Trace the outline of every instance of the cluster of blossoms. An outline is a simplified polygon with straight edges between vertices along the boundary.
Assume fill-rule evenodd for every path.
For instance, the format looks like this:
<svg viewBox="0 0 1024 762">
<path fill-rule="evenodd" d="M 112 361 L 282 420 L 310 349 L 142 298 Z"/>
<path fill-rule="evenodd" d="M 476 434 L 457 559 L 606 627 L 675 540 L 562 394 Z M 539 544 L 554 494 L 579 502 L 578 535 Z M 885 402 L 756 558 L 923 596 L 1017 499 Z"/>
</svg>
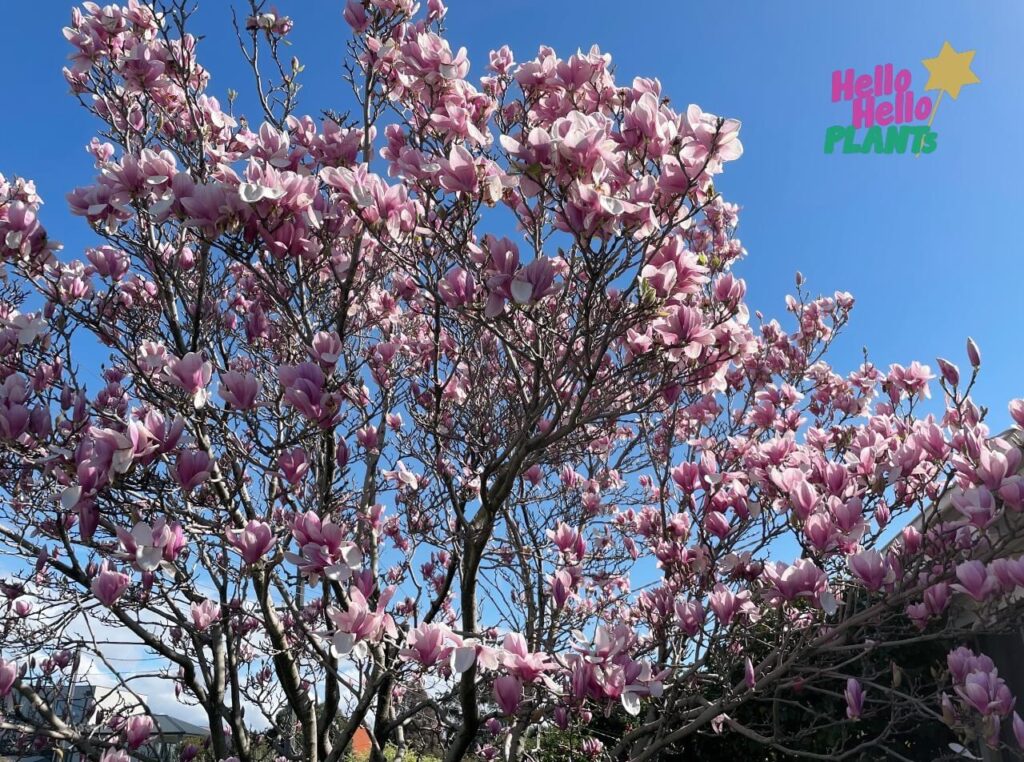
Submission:
<svg viewBox="0 0 1024 762">
<path fill-rule="evenodd" d="M 1024 746 L 1024 721 L 1015 710 L 1015 700 L 991 659 L 983 654 L 979 655 L 964 646 L 949 652 L 947 659 L 949 674 L 953 684 L 955 698 L 942 693 L 942 710 L 944 721 L 953 726 L 976 726 L 980 721 L 980 734 L 989 747 L 998 749 L 1001 723 L 1012 718 L 1012 731 L 1019 745 Z"/>
<path fill-rule="evenodd" d="M 10 622 L 0 641 L 0 697 L 16 691 L 37 708 L 74 675 L 73 659 L 104 655 L 101 641 L 82 643 L 81 621 L 114 627 L 167 663 L 162 678 L 208 718 L 214 758 L 336 760 L 361 725 L 372 726 L 375 759 L 418 729 L 448 758 L 524 759 L 530 733 L 592 759 L 652 759 L 711 730 L 793 752 L 792 742 L 848 753 L 831 724 L 853 722 L 883 750 L 914 715 L 938 716 L 925 682 L 906 686 L 868 644 L 963 639 L 963 615 L 995 632 L 1019 614 L 1024 562 L 1010 542 L 1024 521 L 1020 432 L 994 437 L 970 395 L 982 358 L 969 342 L 970 377 L 947 360 L 879 368 L 867 360 L 844 376 L 824 359 L 855 303 L 845 291 L 813 298 L 799 276 L 786 325 L 748 310 L 736 207 L 721 198 L 713 182 L 742 152 L 738 121 L 673 105 L 654 78 L 616 83 L 609 56 L 594 48 L 562 59 L 548 47 L 521 64 L 507 47 L 491 52 L 485 75 L 472 84 L 468 54 L 444 40 L 441 1 L 348 0 L 353 117 L 294 114 L 295 76 L 277 57 L 293 21 L 255 1 L 244 24 L 255 72 L 259 49 L 278 65 L 280 83 L 257 77 L 263 121 L 236 119 L 210 95 L 183 4 L 160 11 L 133 0 L 122 6 L 84 3 L 64 33 L 73 50 L 65 78 L 103 127 L 89 148 L 97 177 L 66 200 L 100 240 L 80 257 L 64 256 L 39 220 L 41 201 L 31 180 L 0 178 L 0 545 L 22 563 L 3 587 Z M 1024 736 L 1011 693 L 989 658 L 957 650 L 948 659 L 953 691 L 940 708 L 952 733 L 997 746 L 1002 721 Z M 112 716 L 100 734 L 47 710 L 40 715 L 72 746 L 109 762 L 126 760 L 155 734 L 148 715 Z M 832 713 L 809 710 L 793 742 L 771 718 L 776 706 L 799 707 L 808 687 L 835 700 Z M 110 354 L 101 371 L 79 368 L 84 333 Z M 590 729 L 595 715 L 626 728 L 598 738 Z M 919 416 L 937 383 L 945 406 Z M 1013 401 L 1010 415 L 1024 428 L 1024 400 Z M 489 229 L 498 214 L 514 221 L 499 235 Z"/>
</svg>

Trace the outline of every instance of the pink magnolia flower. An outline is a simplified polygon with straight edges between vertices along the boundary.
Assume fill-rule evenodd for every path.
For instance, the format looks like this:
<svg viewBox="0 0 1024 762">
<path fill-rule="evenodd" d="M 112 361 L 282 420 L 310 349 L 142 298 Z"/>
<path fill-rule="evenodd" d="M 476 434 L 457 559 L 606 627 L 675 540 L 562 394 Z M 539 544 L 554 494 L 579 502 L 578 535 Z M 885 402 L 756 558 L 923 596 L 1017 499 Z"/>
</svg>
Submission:
<svg viewBox="0 0 1024 762">
<path fill-rule="evenodd" d="M 194 352 L 189 352 L 181 358 L 170 358 L 165 369 L 166 374 L 170 382 L 193 397 L 197 406 L 201 407 L 205 402 L 206 396 L 205 387 L 209 384 L 212 377 L 212 364 L 204 358 L 202 354 Z"/>
<path fill-rule="evenodd" d="M 109 607 L 118 601 L 130 584 L 130 577 L 126 574 L 107 569 L 103 569 L 92 581 L 90 587 L 94 596 L 105 606 Z"/>
<path fill-rule="evenodd" d="M 680 627 L 688 636 L 693 637 L 700 631 L 705 621 L 705 612 L 699 600 L 686 599 L 681 601 L 677 601 L 674 606 L 677 621 Z"/>
<path fill-rule="evenodd" d="M 382 472 L 383 476 L 393 481 L 398 485 L 412 490 L 418 489 L 420 482 L 419 478 L 400 461 L 397 461 L 395 470 L 387 470 Z"/>
<path fill-rule="evenodd" d="M 805 520 L 809 518 L 817 508 L 821 498 L 815 487 L 805 480 L 801 478 L 794 484 L 789 493 L 792 509 L 801 520 Z"/>
<path fill-rule="evenodd" d="M 406 640 L 406 646 L 400 650 L 400 655 L 405 659 L 429 667 L 434 665 L 448 656 L 452 650 L 448 643 L 454 636 L 450 629 L 443 624 L 431 623 L 422 624 L 410 631 Z"/>
<path fill-rule="evenodd" d="M 488 68 L 496 74 L 507 74 L 513 67 L 515 63 L 513 53 L 507 45 L 503 45 L 500 49 L 489 51 L 489 61 Z"/>
<path fill-rule="evenodd" d="M 100 756 L 100 762 L 132 762 L 128 753 L 122 750 L 112 749 L 108 749 Z"/>
<path fill-rule="evenodd" d="M 743 148 L 738 136 L 741 125 L 739 121 L 734 119 L 721 120 L 714 115 L 704 111 L 695 104 L 690 104 L 680 122 L 680 131 L 688 138 L 684 141 L 686 148 L 682 156 L 696 167 L 698 163 L 708 163 L 708 173 L 714 174 L 720 172 L 722 163 L 738 159 L 743 154 Z"/>
<path fill-rule="evenodd" d="M 793 601 L 801 597 L 806 597 L 816 600 L 825 591 L 827 584 L 827 579 L 824 572 L 810 559 L 803 558 L 790 565 L 779 562 L 765 564 L 762 575 L 772 588 L 783 600 Z"/>
<path fill-rule="evenodd" d="M 546 534 L 555 545 L 559 551 L 577 561 L 582 560 L 586 553 L 586 543 L 581 533 L 563 522 L 559 522 L 555 530 L 547 530 Z"/>
<path fill-rule="evenodd" d="M 447 306 L 454 309 L 473 302 L 476 294 L 476 282 L 473 274 L 457 266 L 451 269 L 440 282 L 437 287 L 440 298 Z"/>
<path fill-rule="evenodd" d="M 200 631 L 206 631 L 213 623 L 221 618 L 221 609 L 219 603 L 209 599 L 207 599 L 199 603 L 191 603 L 191 616 L 196 628 Z"/>
<path fill-rule="evenodd" d="M 145 744 L 149 739 L 152 734 L 153 728 L 153 720 L 147 715 L 133 715 L 127 719 L 124 726 L 125 742 L 130 750 L 136 750 Z"/>
<path fill-rule="evenodd" d="M 905 611 L 907 616 L 919 630 L 923 630 L 927 627 L 930 617 L 930 613 L 927 606 L 924 602 L 907 604 Z"/>
<path fill-rule="evenodd" d="M 557 270 L 552 260 L 546 257 L 539 257 L 517 272 L 508 287 L 512 297 L 517 304 L 532 304 L 553 293 L 557 292 L 559 286 L 555 281 Z"/>
<path fill-rule="evenodd" d="M 573 575 L 567 569 L 561 569 L 547 579 L 551 590 L 552 599 L 556 610 L 561 609 L 573 594 L 574 588 Z"/>
<path fill-rule="evenodd" d="M 488 235 L 484 240 L 489 255 L 486 264 L 485 272 L 488 276 L 486 282 L 488 296 L 485 308 L 485 316 L 490 318 L 499 315 L 503 312 L 507 300 L 513 297 L 509 287 L 519 268 L 519 252 L 516 244 L 506 238 L 497 239 Z"/>
<path fill-rule="evenodd" d="M 449 153 L 447 160 L 443 160 L 440 176 L 440 186 L 450 192 L 460 192 L 472 195 L 478 191 L 479 187 L 478 170 L 472 154 L 462 146 L 454 144 Z"/>
<path fill-rule="evenodd" d="M 48 334 L 48 325 L 42 314 L 37 313 L 22 314 L 17 310 L 13 310 L 0 319 L 0 325 L 10 329 L 14 334 L 19 345 L 29 345 Z"/>
<path fill-rule="evenodd" d="M 987 446 L 981 447 L 978 457 L 977 475 L 989 490 L 999 490 L 1006 478 L 1014 474 L 1020 466 L 1022 458 L 1021 451 L 1014 447 L 1008 447 L 1000 440 L 996 440 L 991 447 Z"/>
<path fill-rule="evenodd" d="M 469 69 L 469 63 L 465 48 L 460 48 L 456 53 L 452 53 L 448 41 L 434 33 L 422 32 L 409 38 L 403 45 L 401 50 L 403 61 L 409 72 L 426 85 L 436 85 L 442 81 L 456 81 L 465 77 Z M 417 8 L 414 0 L 375 0 L 373 4 L 389 13 L 397 10 L 410 16 Z M 428 7 L 428 14 L 437 14 L 439 10 L 436 4 Z"/>
<path fill-rule="evenodd" d="M 7 696 L 10 692 L 14 683 L 18 676 L 18 667 L 16 662 L 4 660 L 0 657 L 0 698 Z"/>
<path fill-rule="evenodd" d="M 374 184 L 372 178 L 367 176 L 365 168 L 327 167 L 320 171 L 320 178 L 329 186 L 339 191 L 338 196 L 339 200 L 352 207 L 359 210 L 366 210 L 373 206 L 375 202 L 370 186 Z"/>
<path fill-rule="evenodd" d="M 749 656 L 745 659 L 744 678 L 744 683 L 750 690 L 754 690 L 756 683 L 756 675 L 753 663 Z"/>
<path fill-rule="evenodd" d="M 516 677 L 508 675 L 495 678 L 493 689 L 494 696 L 499 709 L 504 715 L 513 715 L 517 710 L 522 699 L 523 691 L 523 683 Z"/>
<path fill-rule="evenodd" d="M 363 557 L 359 548 L 353 543 L 344 539 L 342 527 L 330 520 L 322 521 L 318 515 L 312 512 L 295 515 L 292 524 L 292 534 L 299 546 L 299 553 L 285 552 L 285 559 L 296 565 L 312 584 L 316 584 L 322 574 L 332 580 L 346 581 L 353 571 L 361 566 Z"/>
<path fill-rule="evenodd" d="M 998 494 L 1008 507 L 1017 511 L 1024 509 L 1024 476 L 1020 475 L 1014 475 L 1006 478 L 999 489 Z"/>
<path fill-rule="evenodd" d="M 860 718 L 863 710 L 864 694 L 862 687 L 856 679 L 852 677 L 848 679 L 844 694 L 847 705 L 847 715 L 849 719 L 855 720 Z"/>
<path fill-rule="evenodd" d="M 358 0 L 347 0 L 343 13 L 344 20 L 352 27 L 355 32 L 360 33 L 368 26 L 369 20 L 366 6 Z"/>
<path fill-rule="evenodd" d="M 86 250 L 86 255 L 98 274 L 105 278 L 109 278 L 114 281 L 120 281 L 129 269 L 131 260 L 125 252 L 110 246 L 101 246 Z"/>
<path fill-rule="evenodd" d="M 960 372 L 958 367 L 953 363 L 943 358 L 937 358 L 937 363 L 939 366 L 943 379 L 951 386 L 957 386 L 960 381 Z"/>
<path fill-rule="evenodd" d="M 452 649 L 450 662 L 453 671 L 458 674 L 462 674 L 475 664 L 482 670 L 496 671 L 501 667 L 500 656 L 500 649 L 491 647 L 474 638 L 468 638 L 461 641 L 461 645 L 457 645 Z M 459 640 L 458 636 L 451 634 L 452 641 L 457 644 Z"/>
<path fill-rule="evenodd" d="M 527 480 L 532 486 L 536 486 L 542 482 L 544 478 L 543 473 L 543 469 L 535 463 L 523 472 L 523 478 Z"/>
<path fill-rule="evenodd" d="M 981 366 L 981 357 L 979 348 L 972 338 L 969 337 L 967 341 L 967 355 L 972 367 L 977 368 Z"/>
<path fill-rule="evenodd" d="M 127 473 L 133 464 L 135 456 L 135 444 L 128 435 L 111 429 L 99 428 L 91 428 L 75 450 L 76 472 L 78 483 L 83 493 L 91 493 L 113 480 L 117 475 Z"/>
<path fill-rule="evenodd" d="M 279 379 L 284 389 L 284 400 L 312 422 L 326 426 L 333 420 L 338 406 L 334 396 L 324 390 L 326 379 L 319 365 L 309 362 L 304 362 L 293 366 L 285 365 L 278 368 Z"/>
<path fill-rule="evenodd" d="M 627 329 L 625 340 L 625 344 L 632 356 L 637 357 L 641 356 L 650 351 L 654 343 L 653 334 L 653 329 L 651 325 L 648 325 L 642 333 L 632 328 Z"/>
<path fill-rule="evenodd" d="M 971 524 L 983 530 L 994 521 L 996 508 L 991 491 L 982 487 L 973 487 L 966 490 L 958 490 L 953 493 L 951 500 L 954 506 Z"/>
<path fill-rule="evenodd" d="M 1024 398 L 1018 398 L 1013 400 L 1009 404 L 1009 411 L 1014 422 L 1020 427 L 1024 428 Z"/>
<path fill-rule="evenodd" d="M 740 304 L 746 293 L 746 284 L 744 280 L 740 278 L 736 278 L 732 273 L 726 273 L 715 280 L 714 287 L 715 296 L 721 301 L 728 304 Z M 706 268 L 701 268 L 702 271 L 706 271 Z"/>
<path fill-rule="evenodd" d="M 504 651 L 502 661 L 510 673 L 524 682 L 533 682 L 546 671 L 553 669 L 554 665 L 546 654 L 529 651 L 525 638 L 520 633 L 508 633 L 503 640 L 502 647 Z"/>
<path fill-rule="evenodd" d="M 1024 555 L 1013 559 L 1009 558 L 998 558 L 989 563 L 989 570 L 990 574 L 994 574 L 1007 591 L 1011 591 L 1016 587 L 1024 587 Z"/>
<path fill-rule="evenodd" d="M 949 605 L 951 589 L 949 583 L 941 582 L 927 588 L 924 593 L 924 602 L 931 616 L 938 616 L 942 614 Z"/>
<path fill-rule="evenodd" d="M 756 607 L 750 600 L 750 590 L 743 590 L 739 592 L 735 592 L 721 583 L 717 583 L 709 597 L 709 605 L 721 624 L 726 627 L 730 625 L 736 615 L 740 613 L 750 616 L 756 616 Z"/>
<path fill-rule="evenodd" d="M 683 491 L 691 493 L 699 489 L 703 486 L 704 475 L 701 473 L 700 464 L 693 462 L 683 462 L 672 469 L 671 476 L 675 484 Z"/>
<path fill-rule="evenodd" d="M 151 572 L 158 568 L 162 561 L 173 562 L 184 545 L 184 533 L 178 522 L 168 525 L 165 519 L 159 518 L 151 525 L 139 521 L 130 532 L 116 526 L 116 532 L 123 551 L 122 557 L 131 562 L 142 572 Z"/>
<path fill-rule="evenodd" d="M 732 528 L 728 519 L 724 513 L 712 510 L 706 513 L 703 523 L 704 528 L 712 535 L 719 539 L 723 539 L 728 535 Z"/>
<path fill-rule="evenodd" d="M 232 370 L 221 374 L 221 382 L 218 391 L 223 400 L 238 410 L 251 410 L 261 390 L 261 384 L 257 378 L 251 374 Z"/>
<path fill-rule="evenodd" d="M 915 361 L 905 368 L 898 364 L 891 365 L 887 380 L 893 387 L 911 397 L 930 398 L 929 381 L 935 378 L 929 367 Z"/>
<path fill-rule="evenodd" d="M 177 446 L 184 430 L 185 422 L 181 416 L 176 416 L 173 420 L 169 420 L 157 411 L 150 409 L 143 418 L 142 422 L 148 436 L 152 438 L 155 447 L 154 451 L 169 452 Z"/>
<path fill-rule="evenodd" d="M 923 536 L 917 528 L 912 526 L 908 526 L 903 529 L 901 533 L 904 548 L 908 553 L 913 554 L 917 553 L 921 546 L 923 540 Z"/>
<path fill-rule="evenodd" d="M 180 179 L 181 173 L 172 182 L 176 196 L 187 216 L 186 225 L 199 229 L 211 237 L 215 237 L 219 231 L 238 218 L 243 202 L 236 192 L 229 192 L 229 186 L 216 182 L 201 184 L 193 184 Z"/>
<path fill-rule="evenodd" d="M 648 263 L 641 272 L 641 276 L 644 281 L 660 299 L 667 299 L 672 293 L 676 282 L 677 270 L 673 262 L 665 262 L 658 266 Z"/>
<path fill-rule="evenodd" d="M 1013 710 L 1014 700 L 1010 691 L 1004 680 L 998 676 L 998 672 L 994 668 L 989 670 L 975 670 L 966 675 L 962 684 L 955 687 L 956 693 L 963 699 L 966 704 L 983 716 L 995 715 L 1006 716 Z"/>
<path fill-rule="evenodd" d="M 343 611 L 332 607 L 328 611 L 328 616 L 333 620 L 337 629 L 332 638 L 332 647 L 339 654 L 344 655 L 356 650 L 360 653 L 365 642 L 374 642 L 380 639 L 386 630 L 393 630 L 394 626 L 390 616 L 384 611 L 393 593 L 392 589 L 384 592 L 380 597 L 375 609 L 371 610 L 369 602 L 357 586 L 349 589 L 349 599 L 347 609 Z"/>
<path fill-rule="evenodd" d="M 880 552 L 874 549 L 863 550 L 848 557 L 848 564 L 852 573 L 865 584 L 869 591 L 877 591 L 881 589 L 886 580 L 887 570 L 885 559 Z"/>
<path fill-rule="evenodd" d="M 699 310 L 689 306 L 683 305 L 672 310 L 667 317 L 661 318 L 654 323 L 654 329 L 669 349 L 669 358 L 676 362 L 686 359 L 694 359 L 700 356 L 704 349 L 714 343 L 714 334 L 704 326 L 703 317 Z"/>
<path fill-rule="evenodd" d="M 983 562 L 976 560 L 971 560 L 959 564 L 956 569 L 956 574 L 959 584 L 953 584 L 953 589 L 965 593 L 978 602 L 982 602 L 999 591 L 999 583 L 995 575 L 991 574 Z"/>
<path fill-rule="evenodd" d="M 331 373 L 335 369 L 343 351 L 343 344 L 336 332 L 327 332 L 321 331 L 314 336 L 309 351 L 309 355 L 314 362 L 318 363 L 325 373 Z"/>
<path fill-rule="evenodd" d="M 838 532 L 831 518 L 824 513 L 813 513 L 804 523 L 804 534 L 813 548 L 821 552 L 834 548 L 837 543 Z"/>
<path fill-rule="evenodd" d="M 281 15 L 275 6 L 271 6 L 270 10 L 263 12 L 258 15 L 253 15 L 246 18 L 245 26 L 247 30 L 260 30 L 268 34 L 279 35 L 279 36 L 287 34 L 293 28 L 293 22 L 289 17 Z"/>
<path fill-rule="evenodd" d="M 213 468 L 213 460 L 204 450 L 192 449 L 184 449 L 179 452 L 174 469 L 174 474 L 184 493 L 190 492 L 209 478 Z"/>
<path fill-rule="evenodd" d="M 278 466 L 282 474 L 289 483 L 293 485 L 299 484 L 308 472 L 310 464 L 306 451 L 300 445 L 282 452 L 278 458 Z"/>
<path fill-rule="evenodd" d="M 238 530 L 227 530 L 227 541 L 240 552 L 245 563 L 251 566 L 259 562 L 262 557 L 273 548 L 276 542 L 273 531 L 269 525 L 261 521 L 249 520 L 244 529 Z"/>
<path fill-rule="evenodd" d="M 947 653 L 947 665 L 955 684 L 962 684 L 970 672 L 977 671 L 990 672 L 996 668 L 990 657 L 984 654 L 977 654 L 965 647 L 959 647 Z"/>
<path fill-rule="evenodd" d="M 580 747 L 581 752 L 589 759 L 596 760 L 602 757 L 604 750 L 604 743 L 599 739 L 589 736 L 582 740 Z"/>
</svg>

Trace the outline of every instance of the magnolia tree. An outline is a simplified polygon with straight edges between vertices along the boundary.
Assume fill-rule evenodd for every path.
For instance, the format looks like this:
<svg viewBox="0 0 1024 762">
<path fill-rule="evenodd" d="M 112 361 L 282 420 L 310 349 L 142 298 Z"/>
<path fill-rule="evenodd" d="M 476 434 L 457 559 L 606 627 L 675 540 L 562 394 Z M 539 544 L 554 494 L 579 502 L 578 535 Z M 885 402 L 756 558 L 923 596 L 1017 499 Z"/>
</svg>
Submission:
<svg viewBox="0 0 1024 762">
<path fill-rule="evenodd" d="M 44 226 L 32 181 L 0 177 L 0 444 L 0 539 L 4 553 L 0 728 L 9 747 L 76 749 L 92 760 L 152 759 L 160 731 L 145 700 L 163 693 L 206 713 L 207 748 L 184 747 L 181 758 L 339 761 L 359 727 L 369 729 L 375 759 L 406 753 L 426 736 L 446 760 L 560 758 L 655 760 L 706 734 L 731 734 L 775 754 L 837 759 L 901 754 L 893 740 L 920 721 L 945 722 L 968 755 L 1024 741 L 1012 694 L 991 659 L 976 650 L 976 635 L 1016 624 L 1024 561 L 1011 552 L 1024 504 L 1019 448 L 991 434 L 969 396 L 981 358 L 969 343 L 970 378 L 942 359 L 938 379 L 922 364 L 835 372 L 824 357 L 854 303 L 847 293 L 813 299 L 798 278 L 785 323 L 750 315 L 734 266 L 742 257 L 735 210 L 711 182 L 741 151 L 738 121 L 671 105 L 655 78 L 616 84 L 608 56 L 595 49 L 563 58 L 547 47 L 523 64 L 501 47 L 474 84 L 466 52 L 449 47 L 440 0 L 348 0 L 350 111 L 309 117 L 296 112 L 301 64 L 281 57 L 292 21 L 254 0 L 235 26 L 261 114 L 249 122 L 210 95 L 185 1 L 154 6 L 131 0 L 124 6 L 83 3 L 64 32 L 72 50 L 65 76 L 75 97 L 97 120 L 94 182 L 67 195 L 70 210 L 92 228 L 95 246 L 65 255 Z M 122 699 L 76 710 L 70 697 L 86 666 L 106 677 Z M 901 656 L 937 641 L 949 655 L 921 671 L 902 666 Z M 123 670 L 115 644 L 145 647 L 150 671 Z M 926 417 L 918 411 L 931 386 L 941 387 L 946 410 Z M 1024 401 L 1010 408 L 1024 426 Z"/>
</svg>

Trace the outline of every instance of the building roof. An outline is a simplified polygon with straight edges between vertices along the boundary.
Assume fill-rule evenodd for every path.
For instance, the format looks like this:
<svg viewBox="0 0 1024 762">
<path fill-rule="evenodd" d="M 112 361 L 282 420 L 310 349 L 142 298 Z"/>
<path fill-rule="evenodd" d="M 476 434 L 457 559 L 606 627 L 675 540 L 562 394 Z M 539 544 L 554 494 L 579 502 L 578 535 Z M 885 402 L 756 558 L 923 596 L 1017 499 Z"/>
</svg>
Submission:
<svg viewBox="0 0 1024 762">
<path fill-rule="evenodd" d="M 165 714 L 153 714 L 152 716 L 161 733 L 165 735 L 195 736 L 206 737 L 209 733 L 208 729 L 199 725 Z"/>
<path fill-rule="evenodd" d="M 372 749 L 372 742 L 368 732 L 363 726 L 359 726 L 352 737 L 350 753 L 357 758 L 363 758 L 369 756 Z"/>
</svg>

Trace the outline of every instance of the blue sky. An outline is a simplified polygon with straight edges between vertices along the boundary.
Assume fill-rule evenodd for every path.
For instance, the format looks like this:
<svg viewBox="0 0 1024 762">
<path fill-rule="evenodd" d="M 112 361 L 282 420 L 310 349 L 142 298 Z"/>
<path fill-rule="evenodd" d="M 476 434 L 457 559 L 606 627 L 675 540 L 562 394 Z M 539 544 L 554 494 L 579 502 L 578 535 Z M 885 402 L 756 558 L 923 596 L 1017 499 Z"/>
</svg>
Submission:
<svg viewBox="0 0 1024 762">
<path fill-rule="evenodd" d="M 1018 335 L 1024 263 L 1014 226 L 1023 201 L 1024 145 L 1016 133 L 1024 122 L 1024 101 L 1019 96 L 1024 56 L 1019 40 L 1024 24 L 1024 5 L 1015 2 L 789 3 L 732 2 L 726 6 L 651 0 L 620 3 L 601 0 L 452 0 L 448 20 L 450 40 L 469 49 L 473 77 L 482 74 L 488 50 L 507 42 L 521 61 L 533 56 L 541 43 L 567 54 L 595 43 L 613 55 L 620 82 L 637 75 L 658 76 L 678 109 L 691 101 L 714 113 L 742 119 L 745 156 L 729 166 L 717 185 L 726 198 L 742 205 L 740 234 L 750 254 L 738 271 L 747 280 L 751 304 L 769 316 L 783 316 L 783 300 L 799 268 L 814 292 L 850 291 L 858 298 L 853 322 L 832 357 L 843 372 L 858 363 L 863 345 L 879 365 L 946 356 L 965 367 L 964 342 L 969 334 L 979 342 L 986 363 L 975 399 L 992 408 L 992 427 L 1007 426 L 1006 400 L 1024 394 L 1024 368 Z M 70 96 L 60 73 L 67 50 L 61 32 L 71 6 L 59 0 L 5 6 L 5 23 L 0 31 L 7 109 L 0 123 L 0 172 L 33 177 L 48 203 L 43 212 L 49 229 L 76 257 L 91 240 L 83 221 L 69 217 L 62 195 L 91 176 L 91 161 L 82 149 L 92 135 L 93 124 Z M 849 105 L 830 103 L 831 71 L 852 66 L 860 72 L 886 62 L 911 69 L 915 90 L 924 84 L 923 58 L 935 56 L 946 39 L 958 50 L 976 50 L 973 68 L 982 82 L 965 88 L 956 102 L 945 97 L 934 122 L 939 149 L 925 156 L 823 154 L 825 127 L 849 122 Z M 307 65 L 300 111 L 345 107 L 345 88 L 339 74 L 347 31 L 340 14 L 343 3 L 280 1 L 280 9 L 296 20 L 293 51 Z M 211 91 L 223 99 L 229 86 L 244 92 L 248 81 L 229 26 L 229 2 L 200 2 L 201 59 L 213 75 Z"/>
</svg>

